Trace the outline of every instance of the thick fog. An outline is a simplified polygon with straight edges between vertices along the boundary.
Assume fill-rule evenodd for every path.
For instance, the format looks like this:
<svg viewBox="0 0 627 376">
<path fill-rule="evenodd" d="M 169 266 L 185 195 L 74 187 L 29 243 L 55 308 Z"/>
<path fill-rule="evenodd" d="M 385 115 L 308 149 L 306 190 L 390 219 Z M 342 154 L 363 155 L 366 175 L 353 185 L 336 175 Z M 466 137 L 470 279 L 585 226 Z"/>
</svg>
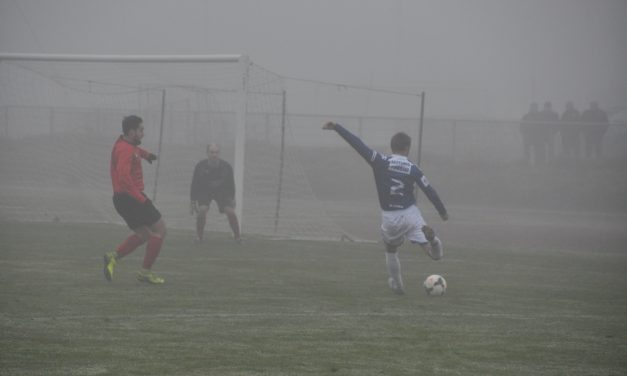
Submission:
<svg viewBox="0 0 627 376">
<path fill-rule="evenodd" d="M 627 375 L 627 0 L 0 0 L 0 375 Z M 408 157 L 423 173 L 391 151 L 391 138 L 400 131 L 412 138 Z M 217 152 L 234 170 L 234 200 L 228 166 L 208 160 Z M 122 122 L 131 114 L 143 119 L 127 125 L 138 127 L 122 136 Z M 427 284 L 434 276 L 447 295 L 435 297 Z M 364 146 L 328 121 L 338 123 L 372 149 Z"/>
<path fill-rule="evenodd" d="M 550 100 L 560 105 L 571 99 L 582 106 L 595 99 L 608 108 L 625 105 L 627 99 L 627 3 L 621 0 L 431 1 L 322 0 L 316 1 L 269 0 L 265 1 L 208 1 L 196 0 L 168 1 L 140 0 L 83 1 L 3 0 L 0 4 L 0 51 L 9 52 L 116 54 L 247 54 L 258 64 L 283 76 L 428 93 L 430 116 L 465 116 L 499 118 L 518 118 L 526 109 L 529 102 Z M 313 98 L 291 98 L 291 111 L 311 112 Z M 313 108 L 322 112 L 337 112 L 333 109 Z"/>
<path fill-rule="evenodd" d="M 426 93 L 424 138 L 422 166 L 452 214 L 449 224 L 440 224 L 429 201 L 422 195 L 419 205 L 447 239 L 479 246 L 491 241 L 507 246 L 593 247 L 602 244 L 588 236 L 587 229 L 594 228 L 608 247 L 626 248 L 627 180 L 626 176 L 627 120 L 627 2 L 623 0 L 476 0 L 383 1 L 375 0 L 247 0 L 200 1 L 120 0 L 96 1 L 68 0 L 0 0 L 0 52 L 67 54 L 247 54 L 256 65 L 283 79 L 287 95 L 292 156 L 299 161 L 291 181 L 309 185 L 295 187 L 323 203 L 310 206 L 331 216 L 345 234 L 377 241 L 379 216 L 371 173 L 366 163 L 334 134 L 322 132 L 319 127 L 326 120 L 341 120 L 370 145 L 386 153 L 392 131 L 405 130 L 416 139 L 421 92 Z M 574 160 L 563 158 L 559 139 L 556 135 L 553 163 L 525 163 L 519 121 L 533 102 L 551 101 L 558 115 L 571 100 L 581 112 L 596 100 L 613 122 L 604 141 L 605 155 Z M 205 134 L 180 133 L 196 129 L 201 115 L 191 114 L 190 101 L 169 113 L 165 135 L 173 142 L 191 142 L 178 166 L 166 145 L 163 153 L 161 203 L 169 223 L 176 223 L 176 210 L 167 211 L 168 198 L 174 207 L 186 204 L 189 174 L 196 160 L 204 157 Z M 29 166 L 14 165 L 15 157 L 9 146 L 46 145 L 56 154 L 69 139 L 56 139 L 52 142 L 19 138 L 14 112 L 4 116 L 4 150 L 0 164 L 2 175 L 12 177 L 0 191 L 5 220 L 24 189 L 15 182 L 24 181 Z M 90 216 L 110 211 L 107 169 L 109 145 L 120 129 L 107 129 L 89 170 L 103 173 L 87 183 L 103 192 L 96 201 L 103 202 Z M 42 127 L 54 134 L 77 119 L 73 114 L 41 114 Z M 97 132 L 120 121 L 118 114 L 100 114 L 90 126 Z M 209 133 L 221 135 L 225 157 L 233 159 L 232 134 L 220 128 Z M 156 147 L 158 117 L 148 122 L 146 147 Z M 180 179 L 170 198 L 165 195 L 175 173 Z M 278 136 L 266 127 L 265 137 L 273 140 L 278 151 Z M 389 95 L 383 91 L 413 93 L 409 96 Z M 271 109 L 274 114 L 281 110 L 280 99 Z M 182 227 L 192 223 L 187 215 L 181 221 Z M 154 97 L 147 105 L 159 104 L 160 97 Z M 327 115 L 341 115 L 347 118 L 329 119 Z M 146 166 L 148 180 L 155 171 Z M 71 159 L 73 154 L 54 155 Z"/>
</svg>

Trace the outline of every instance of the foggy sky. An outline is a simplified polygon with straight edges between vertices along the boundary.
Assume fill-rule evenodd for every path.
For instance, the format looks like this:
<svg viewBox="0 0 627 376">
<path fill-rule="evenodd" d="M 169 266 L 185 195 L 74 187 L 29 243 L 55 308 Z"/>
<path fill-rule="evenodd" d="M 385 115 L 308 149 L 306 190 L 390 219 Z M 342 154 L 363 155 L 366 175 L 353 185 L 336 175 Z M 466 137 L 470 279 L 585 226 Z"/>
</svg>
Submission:
<svg viewBox="0 0 627 376">
<path fill-rule="evenodd" d="M 283 76 L 369 86 L 428 92 L 428 116 L 475 116 L 517 118 L 527 109 L 529 101 L 552 100 L 556 109 L 561 111 L 566 100 L 574 100 L 579 108 L 585 108 L 590 100 L 597 100 L 606 108 L 627 106 L 627 1 L 623 0 L 453 0 L 309 0 L 179 0 L 175 1 L 155 0 L 0 0 L 0 52 L 117 54 L 248 54 L 254 62 Z M 291 111 L 310 112 L 305 101 L 291 101 Z"/>
</svg>

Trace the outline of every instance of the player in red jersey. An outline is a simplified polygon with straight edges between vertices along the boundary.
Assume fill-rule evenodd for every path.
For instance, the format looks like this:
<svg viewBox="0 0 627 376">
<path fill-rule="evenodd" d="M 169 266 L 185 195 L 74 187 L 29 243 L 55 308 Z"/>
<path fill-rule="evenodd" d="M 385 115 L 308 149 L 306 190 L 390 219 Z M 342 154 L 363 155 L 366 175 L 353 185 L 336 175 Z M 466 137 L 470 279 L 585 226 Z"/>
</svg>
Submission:
<svg viewBox="0 0 627 376">
<path fill-rule="evenodd" d="M 151 163 L 158 157 L 139 147 L 144 134 L 143 120 L 139 116 L 132 115 L 124 118 L 122 123 L 123 133 L 114 144 L 111 156 L 110 170 L 114 194 L 113 203 L 116 210 L 134 233 L 118 246 L 116 250 L 105 254 L 104 259 L 104 275 L 107 280 L 111 281 L 117 261 L 130 253 L 143 244 L 147 243 L 142 269 L 138 273 L 136 278 L 140 281 L 155 284 L 163 284 L 165 280 L 152 272 L 151 268 L 159 254 L 164 239 L 166 235 L 166 227 L 160 213 L 144 193 L 144 186 L 141 160 L 144 159 Z"/>
</svg>

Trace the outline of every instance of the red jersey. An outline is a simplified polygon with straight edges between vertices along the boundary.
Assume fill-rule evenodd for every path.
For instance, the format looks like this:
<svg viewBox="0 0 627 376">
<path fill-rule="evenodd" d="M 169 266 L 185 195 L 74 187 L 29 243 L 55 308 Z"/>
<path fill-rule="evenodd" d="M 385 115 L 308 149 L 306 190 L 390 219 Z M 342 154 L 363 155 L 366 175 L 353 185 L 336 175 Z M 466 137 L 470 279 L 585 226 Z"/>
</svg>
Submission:
<svg viewBox="0 0 627 376">
<path fill-rule="evenodd" d="M 144 189 L 143 175 L 141 163 L 142 158 L 147 159 L 149 154 L 148 152 L 124 140 L 121 135 L 114 144 L 111 156 L 110 172 L 114 193 L 127 193 L 137 200 L 142 203 L 146 201 L 146 197 L 142 193 Z"/>
</svg>

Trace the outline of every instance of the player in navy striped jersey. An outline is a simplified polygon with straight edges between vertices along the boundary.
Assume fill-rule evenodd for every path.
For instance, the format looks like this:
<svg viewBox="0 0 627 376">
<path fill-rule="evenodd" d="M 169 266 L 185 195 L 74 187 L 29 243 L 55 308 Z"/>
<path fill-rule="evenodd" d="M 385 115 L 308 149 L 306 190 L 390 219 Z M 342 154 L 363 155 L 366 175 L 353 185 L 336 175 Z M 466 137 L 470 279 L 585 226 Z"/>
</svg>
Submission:
<svg viewBox="0 0 627 376">
<path fill-rule="evenodd" d="M 404 290 L 398 253 L 398 248 L 407 238 L 410 242 L 419 244 L 430 257 L 435 260 L 440 260 L 444 254 L 442 244 L 432 228 L 427 225 L 420 211 L 416 205 L 414 190 L 415 184 L 421 189 L 436 208 L 443 221 L 448 220 L 448 213 L 437 193 L 420 169 L 407 158 L 411 144 L 411 138 L 406 134 L 400 131 L 391 138 L 392 155 L 385 155 L 373 150 L 363 143 L 359 138 L 337 123 L 329 122 L 323 125 L 324 130 L 334 130 L 368 162 L 373 170 L 380 206 L 382 210 L 381 231 L 386 250 L 386 263 L 389 275 L 388 284 L 391 289 L 398 294 L 403 294 Z"/>
</svg>

